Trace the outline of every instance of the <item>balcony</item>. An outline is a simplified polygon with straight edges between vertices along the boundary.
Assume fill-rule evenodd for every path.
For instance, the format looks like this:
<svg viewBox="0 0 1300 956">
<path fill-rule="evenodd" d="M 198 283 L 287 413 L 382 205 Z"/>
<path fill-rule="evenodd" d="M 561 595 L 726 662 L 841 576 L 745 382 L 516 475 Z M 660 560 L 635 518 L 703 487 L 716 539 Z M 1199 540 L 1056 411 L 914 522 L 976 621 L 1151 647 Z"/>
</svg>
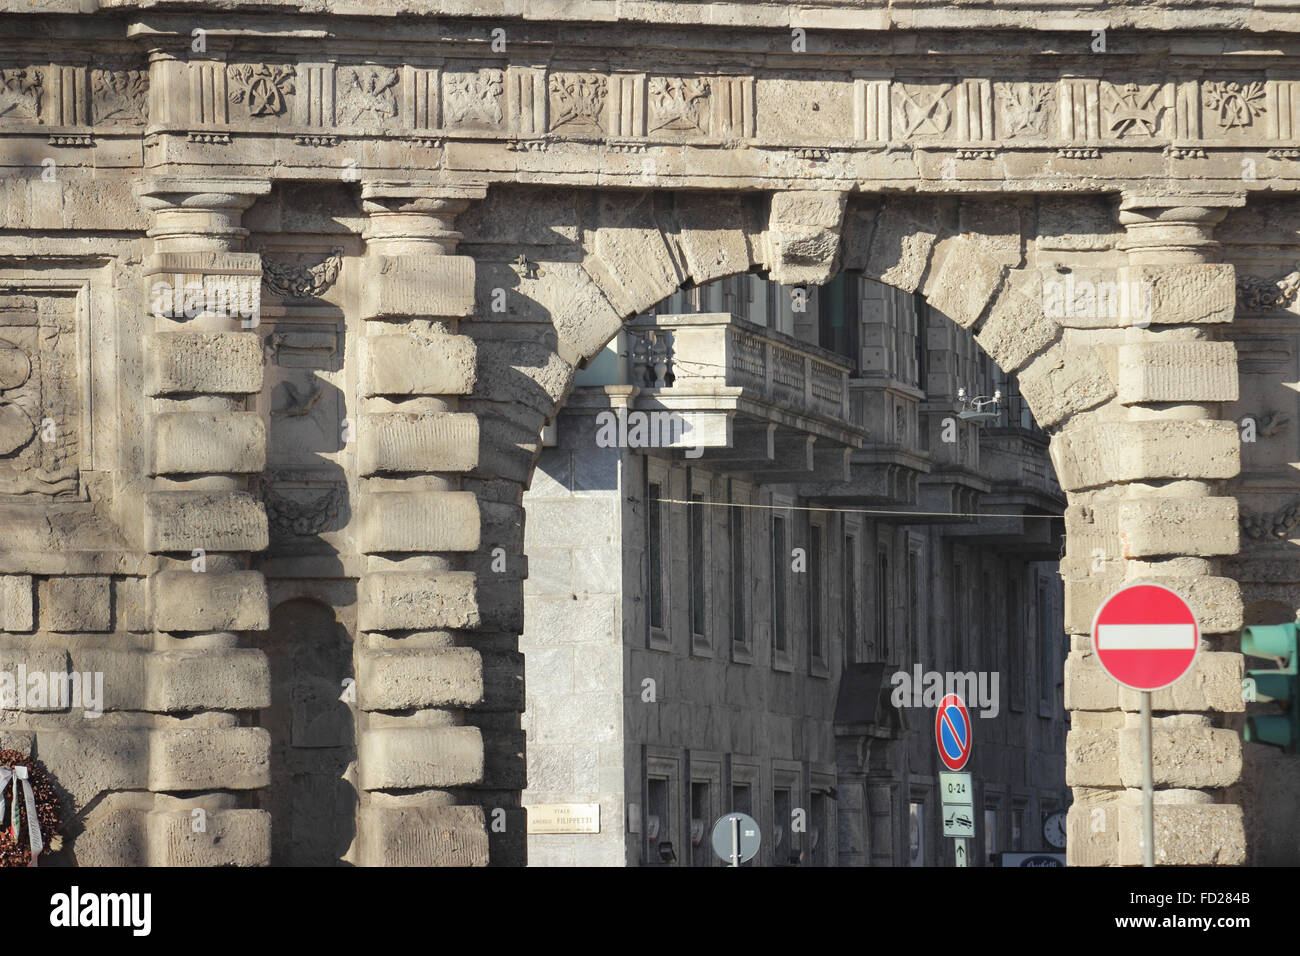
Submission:
<svg viewBox="0 0 1300 956">
<path fill-rule="evenodd" d="M 680 439 L 670 447 L 699 449 L 690 460 L 691 465 L 742 474 L 759 484 L 846 480 L 850 453 L 865 446 L 868 436 L 864 421 L 854 420 L 848 380 L 849 363 L 836 354 L 725 313 L 643 315 L 627 325 L 629 381 L 637 390 L 630 410 L 650 413 L 667 412 L 685 423 Z"/>
</svg>

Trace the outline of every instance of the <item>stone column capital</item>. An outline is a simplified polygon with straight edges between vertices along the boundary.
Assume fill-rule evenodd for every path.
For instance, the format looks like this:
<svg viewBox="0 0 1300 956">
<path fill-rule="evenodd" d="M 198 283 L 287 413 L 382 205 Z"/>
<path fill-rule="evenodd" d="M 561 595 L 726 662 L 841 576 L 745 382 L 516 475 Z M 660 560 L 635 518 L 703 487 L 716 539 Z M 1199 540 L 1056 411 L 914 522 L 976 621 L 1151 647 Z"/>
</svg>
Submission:
<svg viewBox="0 0 1300 956">
<path fill-rule="evenodd" d="M 1226 216 L 1230 209 L 1245 206 L 1245 193 L 1228 194 L 1160 195 L 1125 194 L 1120 204 L 1119 219 L 1127 234 L 1118 247 L 1128 253 L 1131 262 L 1138 264 L 1211 261 L 1216 258 L 1219 243 L 1213 239 L 1213 230 Z"/>
<path fill-rule="evenodd" d="M 140 206 L 153 214 L 154 225 L 146 234 L 157 242 L 156 251 L 185 250 L 228 250 L 236 246 L 248 233 L 239 224 L 242 215 L 257 199 L 271 192 L 270 180 L 239 178 L 201 178 L 157 177 L 136 184 L 134 191 Z"/>
<path fill-rule="evenodd" d="M 486 197 L 487 186 L 477 185 L 377 181 L 364 183 L 362 189 L 362 207 L 368 218 L 363 237 L 368 245 L 386 254 L 453 255 L 461 234 L 453 229 L 454 218 L 466 209 L 472 201 Z"/>
</svg>

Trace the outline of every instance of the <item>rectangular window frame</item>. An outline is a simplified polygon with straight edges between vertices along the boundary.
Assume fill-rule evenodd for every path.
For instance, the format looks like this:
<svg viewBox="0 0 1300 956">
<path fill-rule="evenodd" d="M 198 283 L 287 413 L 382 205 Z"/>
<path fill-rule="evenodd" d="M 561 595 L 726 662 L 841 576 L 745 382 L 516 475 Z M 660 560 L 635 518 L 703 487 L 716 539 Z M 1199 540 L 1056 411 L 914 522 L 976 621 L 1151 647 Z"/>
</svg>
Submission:
<svg viewBox="0 0 1300 956">
<path fill-rule="evenodd" d="M 670 562 L 664 548 L 665 542 L 669 541 L 667 508 L 649 499 L 656 497 L 672 497 L 664 494 L 664 488 L 670 488 L 670 472 L 663 462 L 648 457 L 644 459 L 646 466 L 646 516 L 645 535 L 646 545 L 645 574 L 647 587 L 646 606 L 646 648 L 653 650 L 671 651 Z M 657 625 L 654 613 L 655 594 L 653 584 L 658 581 L 659 609 Z"/>
<path fill-rule="evenodd" d="M 746 537 L 748 528 L 747 509 L 742 507 L 728 508 L 728 539 L 730 554 L 730 614 L 731 658 L 734 663 L 752 665 L 754 652 L 747 589 L 753 585 L 748 570 L 750 564 L 748 552 L 749 543 Z M 734 487 L 729 494 L 729 502 L 739 504 Z"/>
<path fill-rule="evenodd" d="M 794 635 L 790 623 L 790 580 L 791 576 L 790 559 L 790 529 L 793 525 L 790 514 L 773 511 L 771 515 L 771 558 L 770 562 L 772 603 L 771 662 L 773 669 L 786 672 L 793 671 L 794 649 Z M 774 499 L 772 503 L 779 508 L 790 506 Z"/>
<path fill-rule="evenodd" d="M 826 570 L 829 566 L 827 547 L 829 536 L 827 522 L 823 519 L 809 521 L 808 553 L 807 624 L 808 652 L 808 671 L 811 676 L 822 678 L 830 678 L 830 641 L 831 623 L 828 619 L 828 610 Z"/>
</svg>

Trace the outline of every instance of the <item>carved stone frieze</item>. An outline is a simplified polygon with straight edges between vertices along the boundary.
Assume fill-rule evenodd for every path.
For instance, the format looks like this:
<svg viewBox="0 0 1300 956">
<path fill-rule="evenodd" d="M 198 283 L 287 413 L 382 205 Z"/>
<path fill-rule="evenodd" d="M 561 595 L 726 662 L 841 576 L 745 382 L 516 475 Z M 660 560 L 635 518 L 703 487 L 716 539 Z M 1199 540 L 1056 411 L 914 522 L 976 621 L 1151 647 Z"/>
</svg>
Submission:
<svg viewBox="0 0 1300 956">
<path fill-rule="evenodd" d="M 711 87 L 708 79 L 697 77 L 680 78 L 672 77 L 651 77 L 647 87 L 649 107 L 648 132 L 667 130 L 708 134 L 709 128 Z"/>
<path fill-rule="evenodd" d="M 605 77 L 593 74 L 579 73 L 554 73 L 549 77 L 551 128 L 556 129 L 567 126 L 598 131 L 604 129 L 602 115 L 609 84 Z"/>
<path fill-rule="evenodd" d="M 1214 113 L 1219 128 L 1224 131 L 1251 127 L 1257 117 L 1266 112 L 1266 88 L 1263 82 L 1241 82 L 1208 81 L 1203 84 L 1202 97 L 1205 106 Z"/>
<path fill-rule="evenodd" d="M 1103 120 L 1107 134 L 1119 138 L 1154 137 L 1160 131 L 1162 118 L 1167 109 L 1161 98 L 1164 87 L 1160 84 L 1142 84 L 1130 82 L 1120 84 L 1105 82 L 1101 84 Z"/>
<path fill-rule="evenodd" d="M 91 72 L 91 80 L 95 123 L 106 125 L 129 125 L 142 124 L 148 122 L 148 73 L 144 70 L 120 70 L 96 69 Z"/>
<path fill-rule="evenodd" d="M 296 73 L 294 66 L 286 64 L 241 64 L 228 67 L 228 82 L 232 88 L 229 93 L 230 102 L 246 105 L 250 116 L 277 116 L 287 112 L 287 97 L 295 92 L 294 77 Z"/>
<path fill-rule="evenodd" d="M 1043 138 L 1047 132 L 1049 117 L 1048 105 L 1053 90 L 1050 83 L 1014 83 L 1010 84 L 998 84 L 996 88 L 1000 109 L 998 129 L 999 135 L 1008 138 Z"/>
<path fill-rule="evenodd" d="M 13 122 L 41 123 L 40 110 L 42 91 L 42 76 L 38 69 L 0 69 L 0 121 Z"/>
<path fill-rule="evenodd" d="M 448 72 L 444 78 L 444 116 L 446 125 L 459 126 L 483 125 L 497 127 L 501 126 L 504 117 L 502 101 L 504 89 L 503 74 L 500 69 L 481 69 L 476 72 Z"/>
<path fill-rule="evenodd" d="M 397 117 L 399 112 L 399 75 L 397 70 L 381 67 L 354 67 L 340 71 L 337 117 L 340 124 L 372 129 L 386 129 Z"/>
<path fill-rule="evenodd" d="M 894 86 L 896 96 L 894 114 L 894 127 L 899 138 L 906 139 L 916 136 L 940 136 L 947 132 L 951 124 L 952 110 L 946 99 L 953 87 L 950 82 L 936 85 L 910 85 L 901 83 Z"/>
</svg>

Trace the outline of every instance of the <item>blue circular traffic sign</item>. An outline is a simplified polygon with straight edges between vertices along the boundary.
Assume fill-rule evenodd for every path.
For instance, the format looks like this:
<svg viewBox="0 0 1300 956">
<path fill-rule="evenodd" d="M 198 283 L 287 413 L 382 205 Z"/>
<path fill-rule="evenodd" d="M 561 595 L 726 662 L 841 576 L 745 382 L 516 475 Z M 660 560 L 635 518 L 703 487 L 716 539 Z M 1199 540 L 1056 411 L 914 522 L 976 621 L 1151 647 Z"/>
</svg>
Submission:
<svg viewBox="0 0 1300 956">
<path fill-rule="evenodd" d="M 935 732 L 936 742 L 940 757 L 946 767 L 952 771 L 960 771 L 969 758 L 972 740 L 970 714 L 959 696 L 951 694 L 944 697 L 940 704 L 936 717 Z"/>
</svg>

